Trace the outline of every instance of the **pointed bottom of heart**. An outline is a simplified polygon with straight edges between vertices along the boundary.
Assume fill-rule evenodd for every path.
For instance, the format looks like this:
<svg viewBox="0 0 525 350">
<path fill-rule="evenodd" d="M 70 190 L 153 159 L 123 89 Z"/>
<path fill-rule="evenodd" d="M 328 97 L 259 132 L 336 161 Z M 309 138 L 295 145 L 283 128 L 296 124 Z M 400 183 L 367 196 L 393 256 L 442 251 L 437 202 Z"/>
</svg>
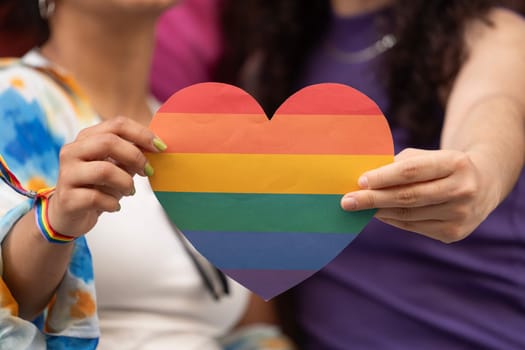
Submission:
<svg viewBox="0 0 525 350">
<path fill-rule="evenodd" d="M 223 269 L 222 271 L 229 276 L 267 301 L 289 289 L 293 286 L 297 285 L 317 272 L 313 270 L 235 270 Z"/>
<path fill-rule="evenodd" d="M 294 286 L 310 276 L 325 266 L 339 254 L 358 234 L 352 233 L 327 233 L 259 232 L 225 232 L 203 231 L 185 231 L 185 235 L 197 250 L 213 264 L 232 278 L 264 299 L 268 300 Z"/>
</svg>

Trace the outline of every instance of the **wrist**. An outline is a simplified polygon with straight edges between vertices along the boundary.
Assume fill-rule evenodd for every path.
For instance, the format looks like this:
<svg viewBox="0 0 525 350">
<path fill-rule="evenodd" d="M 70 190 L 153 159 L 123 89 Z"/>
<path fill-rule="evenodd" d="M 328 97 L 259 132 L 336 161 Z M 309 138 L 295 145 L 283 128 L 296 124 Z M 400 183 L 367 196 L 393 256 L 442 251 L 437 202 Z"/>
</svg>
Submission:
<svg viewBox="0 0 525 350">
<path fill-rule="evenodd" d="M 57 196 L 54 191 L 48 195 L 48 200 L 47 217 L 50 225 L 54 230 L 61 233 L 68 231 L 67 224 L 65 224 L 63 219 L 64 215 L 60 209 L 60 204 L 57 203 Z"/>
<path fill-rule="evenodd" d="M 498 170 L 499 168 L 494 166 L 494 164 L 489 156 L 481 150 L 470 150 L 466 152 L 470 159 L 479 179 L 479 187 L 483 189 L 482 193 L 484 193 L 482 201 L 484 209 L 484 214 L 487 215 L 493 210 L 502 202 L 506 195 L 503 190 L 503 186 L 501 181 L 502 177 Z"/>
<path fill-rule="evenodd" d="M 56 230 L 51 223 L 49 216 L 50 199 L 52 195 L 54 190 L 52 188 L 51 190 L 39 192 L 35 198 L 34 209 L 35 219 L 36 225 L 42 237 L 51 243 L 60 244 L 66 244 L 73 241 L 78 237 L 69 236 L 62 233 Z"/>
</svg>

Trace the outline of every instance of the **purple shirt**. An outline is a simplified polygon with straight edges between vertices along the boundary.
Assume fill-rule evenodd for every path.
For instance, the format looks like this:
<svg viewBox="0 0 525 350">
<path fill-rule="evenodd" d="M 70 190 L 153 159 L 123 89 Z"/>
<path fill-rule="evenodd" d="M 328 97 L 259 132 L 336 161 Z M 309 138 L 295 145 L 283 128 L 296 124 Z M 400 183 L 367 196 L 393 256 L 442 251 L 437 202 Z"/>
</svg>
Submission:
<svg viewBox="0 0 525 350">
<path fill-rule="evenodd" d="M 305 333 L 303 349 L 311 350 L 386 349 L 525 349 L 525 173 L 521 173 L 519 181 L 511 194 L 479 227 L 470 237 L 458 243 L 448 245 L 386 225 L 374 219 L 353 243 L 325 268 L 295 289 L 299 322 Z M 388 101 L 381 83 L 381 75 L 376 73 L 381 56 L 364 63 L 350 64 L 341 62 L 322 44 L 311 58 L 303 85 L 324 82 L 339 82 L 353 86 L 371 97 L 386 112 Z M 382 36 L 375 24 L 376 13 L 346 19 L 336 18 L 328 37 L 329 44 L 345 50 L 359 50 L 368 46 Z M 393 130 L 396 153 L 407 146 L 403 130 Z"/>
</svg>

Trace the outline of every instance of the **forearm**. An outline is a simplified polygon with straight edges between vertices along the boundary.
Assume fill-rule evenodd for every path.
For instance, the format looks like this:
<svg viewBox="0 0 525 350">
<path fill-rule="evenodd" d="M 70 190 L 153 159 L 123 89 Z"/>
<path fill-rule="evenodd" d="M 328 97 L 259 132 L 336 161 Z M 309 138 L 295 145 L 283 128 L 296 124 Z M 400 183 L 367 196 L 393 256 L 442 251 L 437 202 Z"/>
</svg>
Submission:
<svg viewBox="0 0 525 350">
<path fill-rule="evenodd" d="M 480 176 L 484 177 L 488 186 L 485 190 L 493 201 L 491 206 L 495 207 L 506 197 L 513 187 L 525 164 L 525 101 L 503 94 L 494 94 L 494 95 L 481 98 L 479 102 L 473 104 L 464 117 L 462 123 L 457 124 L 455 130 L 444 134 L 442 140 L 442 148 L 462 151 L 467 153 L 479 172 Z"/>
<path fill-rule="evenodd" d="M 472 23 L 465 36 L 468 48 L 468 57 L 457 77 L 448 99 L 444 130 L 442 136 L 442 148 L 462 151 L 469 155 L 482 176 L 490 180 L 489 187 L 499 204 L 512 188 L 524 164 L 525 142 L 525 48 L 521 43 L 525 34 L 525 23 L 524 19 L 506 10 L 494 9 L 489 15 L 492 25 L 488 26 L 484 23 Z"/>
<path fill-rule="evenodd" d="M 61 244 L 53 244 L 48 242 L 41 235 L 37 228 L 34 216 L 34 210 L 31 210 L 16 223 L 2 244 L 3 278 L 19 305 L 19 313 L 20 317 L 30 320 L 34 318 L 45 308 L 63 277 L 73 250 L 73 243 Z"/>
</svg>

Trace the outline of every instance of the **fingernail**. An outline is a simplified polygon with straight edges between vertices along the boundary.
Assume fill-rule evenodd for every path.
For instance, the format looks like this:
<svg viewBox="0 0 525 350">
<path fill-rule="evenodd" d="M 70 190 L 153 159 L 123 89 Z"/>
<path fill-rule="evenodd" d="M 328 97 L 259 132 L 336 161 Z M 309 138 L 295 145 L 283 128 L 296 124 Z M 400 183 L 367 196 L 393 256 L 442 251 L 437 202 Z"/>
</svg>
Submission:
<svg viewBox="0 0 525 350">
<path fill-rule="evenodd" d="M 116 207 L 115 212 L 119 212 L 121 210 L 121 206 L 119 202 L 117 205 L 117 209 Z"/>
<path fill-rule="evenodd" d="M 135 195 L 136 191 L 135 187 L 133 186 L 131 190 L 130 191 L 129 196 L 131 196 Z"/>
<path fill-rule="evenodd" d="M 367 189 L 368 187 L 368 178 L 365 176 L 361 176 L 358 180 L 358 185 L 363 189 Z"/>
<path fill-rule="evenodd" d="M 162 152 L 163 150 L 164 152 L 167 148 L 167 146 L 159 137 L 155 137 L 153 140 L 153 144 L 156 149 Z"/>
<path fill-rule="evenodd" d="M 144 170 L 145 175 L 149 177 L 150 177 L 154 174 L 154 170 L 150 163 L 148 161 L 145 165 Z"/>
<path fill-rule="evenodd" d="M 344 210 L 355 210 L 357 207 L 357 202 L 355 199 L 355 198 L 348 196 L 350 197 L 343 197 L 341 204 Z"/>
</svg>

